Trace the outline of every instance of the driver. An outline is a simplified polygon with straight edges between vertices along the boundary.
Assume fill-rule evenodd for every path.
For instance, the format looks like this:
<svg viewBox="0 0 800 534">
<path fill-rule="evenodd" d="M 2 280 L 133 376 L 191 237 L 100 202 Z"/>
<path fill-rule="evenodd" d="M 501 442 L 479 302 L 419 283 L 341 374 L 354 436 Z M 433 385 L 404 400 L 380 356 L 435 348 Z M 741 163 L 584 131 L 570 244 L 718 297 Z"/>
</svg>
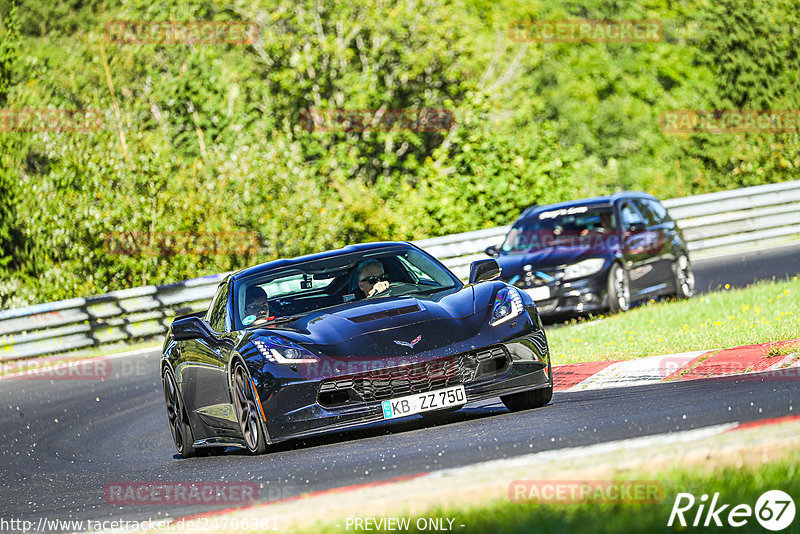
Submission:
<svg viewBox="0 0 800 534">
<path fill-rule="evenodd" d="M 263 288 L 254 285 L 247 288 L 245 294 L 245 321 L 250 321 L 245 324 L 251 324 L 265 321 L 269 319 L 269 306 L 267 300 L 268 297 L 266 292 Z M 250 319 L 251 316 L 255 318 Z"/>
<path fill-rule="evenodd" d="M 376 259 L 370 259 L 361 263 L 358 269 L 358 286 L 367 299 L 384 291 L 390 286 L 385 273 L 382 262 Z"/>
</svg>

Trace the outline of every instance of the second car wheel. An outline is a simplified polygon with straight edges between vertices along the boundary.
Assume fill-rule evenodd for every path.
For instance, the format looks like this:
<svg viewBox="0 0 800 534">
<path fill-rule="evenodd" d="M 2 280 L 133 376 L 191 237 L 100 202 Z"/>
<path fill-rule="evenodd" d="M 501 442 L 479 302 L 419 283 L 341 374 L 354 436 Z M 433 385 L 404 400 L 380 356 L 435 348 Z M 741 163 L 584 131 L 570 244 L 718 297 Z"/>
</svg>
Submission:
<svg viewBox="0 0 800 534">
<path fill-rule="evenodd" d="M 688 258 L 685 254 L 680 254 L 673 265 L 675 276 L 675 281 L 676 289 L 675 294 L 678 299 L 683 299 L 692 297 L 695 293 L 695 279 L 691 265 Z"/>
<path fill-rule="evenodd" d="M 630 289 L 628 273 L 624 269 L 619 263 L 614 263 L 609 272 L 608 283 L 608 307 L 610 312 L 614 313 L 622 311 L 627 311 L 630 307 Z"/>
<path fill-rule="evenodd" d="M 173 442 L 179 454 L 184 458 L 188 458 L 197 455 L 199 451 L 193 447 L 193 439 L 191 429 L 185 411 L 177 385 L 172 373 L 169 369 L 164 369 L 162 377 L 162 382 L 164 393 L 167 415 Z"/>
<path fill-rule="evenodd" d="M 234 366 L 232 385 L 233 389 L 233 398 L 236 414 L 245 443 L 250 453 L 261 454 L 266 451 L 267 442 L 263 425 L 261 421 L 260 411 L 254 388 L 246 369 L 242 363 L 237 362 Z"/>
</svg>

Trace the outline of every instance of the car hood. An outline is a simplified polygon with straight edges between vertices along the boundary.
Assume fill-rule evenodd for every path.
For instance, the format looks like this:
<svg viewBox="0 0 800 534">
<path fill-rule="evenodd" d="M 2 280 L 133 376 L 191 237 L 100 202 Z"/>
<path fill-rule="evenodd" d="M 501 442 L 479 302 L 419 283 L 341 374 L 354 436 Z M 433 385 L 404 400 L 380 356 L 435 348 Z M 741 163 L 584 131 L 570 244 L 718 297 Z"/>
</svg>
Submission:
<svg viewBox="0 0 800 534">
<path fill-rule="evenodd" d="M 507 280 L 514 276 L 523 274 L 525 265 L 530 265 L 532 270 L 550 269 L 565 265 L 574 264 L 588 258 L 608 255 L 610 252 L 598 251 L 596 247 L 586 246 L 560 246 L 556 247 L 548 247 L 524 254 L 502 255 L 496 259 L 502 270 L 502 279 Z"/>
<path fill-rule="evenodd" d="M 459 290 L 443 296 L 403 296 L 372 299 L 333 307 L 308 315 L 280 328 L 261 329 L 264 335 L 276 334 L 285 335 L 316 353 L 336 357 L 366 357 L 405 356 L 454 343 L 475 335 L 476 331 L 475 320 L 476 302 L 474 286 L 464 286 Z"/>
</svg>

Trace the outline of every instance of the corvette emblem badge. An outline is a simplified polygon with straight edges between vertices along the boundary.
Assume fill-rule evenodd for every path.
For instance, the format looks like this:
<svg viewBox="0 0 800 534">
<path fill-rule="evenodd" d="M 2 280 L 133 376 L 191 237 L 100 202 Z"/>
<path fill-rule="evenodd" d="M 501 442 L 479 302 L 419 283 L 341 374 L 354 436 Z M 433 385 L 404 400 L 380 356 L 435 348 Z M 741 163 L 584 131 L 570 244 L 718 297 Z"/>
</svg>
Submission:
<svg viewBox="0 0 800 534">
<path fill-rule="evenodd" d="M 409 342 L 398 340 L 394 340 L 394 343 L 411 348 L 413 348 L 415 344 L 419 342 L 420 341 L 422 336 L 420 335 Z"/>
</svg>

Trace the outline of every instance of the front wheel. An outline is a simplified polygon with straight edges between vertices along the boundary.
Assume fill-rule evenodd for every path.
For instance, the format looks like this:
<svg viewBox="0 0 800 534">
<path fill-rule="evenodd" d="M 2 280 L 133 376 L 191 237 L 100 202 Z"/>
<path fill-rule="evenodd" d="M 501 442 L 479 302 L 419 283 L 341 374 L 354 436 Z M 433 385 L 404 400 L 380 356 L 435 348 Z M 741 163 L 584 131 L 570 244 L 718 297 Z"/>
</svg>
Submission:
<svg viewBox="0 0 800 534">
<path fill-rule="evenodd" d="M 611 313 L 626 311 L 630 308 L 630 285 L 628 273 L 624 269 L 619 263 L 614 263 L 609 272 L 608 283 L 608 306 Z"/>
<path fill-rule="evenodd" d="M 501 396 L 501 400 L 506 407 L 512 412 L 541 407 L 549 403 L 552 399 L 553 391 L 553 386 L 507 395 Z"/>
<path fill-rule="evenodd" d="M 685 299 L 694 296 L 695 292 L 695 279 L 691 265 L 688 258 L 685 254 L 681 254 L 677 259 L 673 265 L 673 269 L 675 274 L 675 280 L 676 290 L 675 294 L 678 299 Z"/>
<path fill-rule="evenodd" d="M 198 450 L 193 447 L 193 437 L 183 403 L 173 375 L 170 370 L 165 369 L 163 373 L 162 379 L 168 422 L 175 447 L 179 454 L 184 458 L 186 458 L 198 455 Z"/>
<path fill-rule="evenodd" d="M 255 395 L 254 387 L 245 366 L 236 362 L 233 373 L 233 395 L 237 418 L 248 451 L 254 454 L 263 454 L 266 450 L 267 442 L 260 415 L 260 410 Z"/>
</svg>

